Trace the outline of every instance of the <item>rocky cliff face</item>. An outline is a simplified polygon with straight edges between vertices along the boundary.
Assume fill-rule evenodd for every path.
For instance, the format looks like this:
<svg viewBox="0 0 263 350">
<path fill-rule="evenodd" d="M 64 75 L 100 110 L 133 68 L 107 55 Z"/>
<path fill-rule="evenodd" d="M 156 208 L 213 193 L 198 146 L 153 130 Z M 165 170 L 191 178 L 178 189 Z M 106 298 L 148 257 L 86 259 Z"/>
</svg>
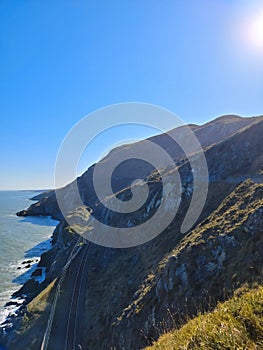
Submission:
<svg viewBox="0 0 263 350">
<path fill-rule="evenodd" d="M 263 186 L 252 182 L 246 181 L 236 188 L 206 220 L 201 223 L 152 269 L 151 273 L 144 279 L 139 288 L 132 297 L 130 303 L 118 314 L 112 320 L 113 328 L 108 336 L 112 338 L 112 344 L 118 344 L 118 348 L 139 348 L 151 339 L 156 339 L 164 329 L 169 330 L 175 323 L 180 326 L 186 318 L 196 315 L 198 311 L 205 310 L 213 307 L 218 300 L 222 300 L 231 295 L 233 291 L 244 283 L 262 282 L 263 272 Z M 116 266 L 116 274 L 120 273 Z M 105 342 L 104 349 L 108 348 Z"/>
<path fill-rule="evenodd" d="M 182 197 L 177 215 L 164 232 L 153 240 L 138 247 L 127 249 L 113 249 L 91 244 L 87 263 L 91 266 L 88 278 L 89 286 L 86 291 L 85 319 L 82 321 L 88 331 L 83 340 L 84 348 L 101 349 L 139 349 L 145 346 L 176 322 L 179 326 L 189 316 L 195 314 L 198 310 L 212 308 L 215 303 L 231 294 L 233 290 L 245 282 L 251 283 L 262 279 L 262 262 L 263 244 L 262 240 L 263 206 L 262 200 L 263 146 L 263 118 L 242 118 L 234 116 L 225 116 L 203 126 L 191 126 L 205 151 L 210 179 L 207 200 L 199 220 L 188 234 L 180 233 L 180 227 L 191 200 L 194 187 L 191 167 L 181 149 L 176 146 L 169 136 L 174 133 L 184 135 L 184 128 L 172 130 L 166 135 L 158 136 L 152 139 L 170 154 L 176 162 L 177 169 L 163 168 L 158 172 L 147 165 L 139 167 L 135 160 L 127 163 L 113 179 L 113 186 L 118 196 L 125 200 L 130 198 L 130 184 L 138 175 L 147 180 L 150 192 L 145 206 L 135 213 L 128 215 L 119 215 L 106 209 L 97 199 L 92 182 L 93 166 L 76 180 L 84 203 L 100 221 L 113 225 L 138 225 L 154 213 L 162 192 L 161 174 L 168 174 L 172 179 L 176 171 L 179 171 L 182 184 Z M 40 265 L 47 267 L 47 277 L 42 286 L 26 286 L 30 300 L 58 276 L 76 244 L 86 244 L 76 232 L 75 228 L 88 226 L 91 219 L 84 207 L 74 208 L 74 199 L 70 197 L 72 183 L 60 190 L 64 196 L 70 200 L 73 210 L 69 215 L 73 216 L 76 227 L 67 223 L 59 211 L 54 190 L 41 195 L 38 202 L 17 215 L 50 215 L 61 220 L 53 235 L 53 248 L 42 256 Z M 143 141 L 132 145 L 124 146 L 110 152 L 103 162 L 110 162 L 122 153 L 128 152 L 130 147 L 143 147 Z M 33 323 L 21 337 L 33 350 L 30 334 L 34 328 Z M 13 344 L 18 341 L 14 337 Z M 17 293 L 23 293 L 25 289 Z"/>
<path fill-rule="evenodd" d="M 129 159 L 129 161 L 122 163 L 112 179 L 112 188 L 117 192 L 124 189 L 130 185 L 134 179 L 140 178 L 144 179 L 152 173 L 154 169 L 149 164 L 140 162 L 138 159 L 130 159 L 131 150 L 135 154 L 140 150 L 144 150 L 144 140 L 134 144 L 121 146 L 111 151 L 101 162 L 110 164 L 119 158 Z M 202 126 L 190 125 L 191 128 L 199 141 L 201 146 L 206 149 L 230 137 L 245 128 L 261 121 L 263 117 L 242 118 L 237 116 L 225 116 L 217 119 Z M 148 139 L 155 143 L 167 152 L 178 165 L 186 162 L 184 153 L 180 147 L 174 141 L 170 136 L 176 137 L 179 141 L 184 138 L 187 133 L 185 127 L 180 127 L 163 134 Z M 17 214 L 23 216 L 30 215 L 46 215 L 51 216 L 56 219 L 61 219 L 62 215 L 57 204 L 55 191 L 49 191 L 35 198 L 38 202 L 32 205 L 26 210 L 20 212 Z M 85 205 L 92 207 L 98 202 L 93 186 L 93 176 L 94 166 L 91 166 L 85 173 L 76 180 L 78 185 L 80 195 Z M 70 193 L 72 188 L 72 184 L 70 184 L 60 190 L 68 201 L 73 199 Z M 224 152 L 217 157 L 219 162 Z M 74 208 L 74 201 L 71 206 Z"/>
</svg>

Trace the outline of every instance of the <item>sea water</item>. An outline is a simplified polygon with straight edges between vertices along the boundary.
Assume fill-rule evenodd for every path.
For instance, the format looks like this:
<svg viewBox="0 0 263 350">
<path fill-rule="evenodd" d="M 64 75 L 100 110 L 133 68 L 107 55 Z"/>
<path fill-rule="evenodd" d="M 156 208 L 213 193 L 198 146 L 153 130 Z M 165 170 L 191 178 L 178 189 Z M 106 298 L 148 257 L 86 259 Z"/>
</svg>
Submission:
<svg viewBox="0 0 263 350">
<path fill-rule="evenodd" d="M 28 207 L 34 202 L 29 199 L 41 192 L 33 191 L 0 191 L 0 324 L 10 312 L 12 308 L 4 308 L 5 304 L 10 301 L 11 294 L 19 289 L 30 277 L 40 259 L 40 255 L 51 247 L 51 236 L 55 227 L 58 222 L 50 218 L 42 217 L 17 217 L 15 213 Z"/>
</svg>

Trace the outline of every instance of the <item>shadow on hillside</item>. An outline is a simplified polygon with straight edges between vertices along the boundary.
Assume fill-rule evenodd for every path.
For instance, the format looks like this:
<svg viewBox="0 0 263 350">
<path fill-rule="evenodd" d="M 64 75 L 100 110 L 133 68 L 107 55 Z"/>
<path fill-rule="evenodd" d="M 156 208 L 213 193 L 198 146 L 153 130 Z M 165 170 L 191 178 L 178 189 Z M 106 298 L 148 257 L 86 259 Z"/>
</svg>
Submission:
<svg viewBox="0 0 263 350">
<path fill-rule="evenodd" d="M 28 223 L 36 225 L 45 226 L 49 226 L 47 227 L 53 226 L 55 227 L 58 223 L 59 222 L 55 220 L 50 217 L 38 216 L 27 216 L 20 220 L 19 221 L 19 222 Z"/>
<path fill-rule="evenodd" d="M 35 271 L 37 264 L 38 263 L 33 263 L 30 268 L 26 269 L 23 273 L 12 280 L 12 283 L 14 283 L 22 285 L 31 278 L 31 274 Z"/>
<path fill-rule="evenodd" d="M 36 258 L 40 257 L 44 252 L 48 251 L 51 247 L 51 238 L 40 243 L 26 251 L 24 255 L 24 259 L 33 259 L 29 262 L 23 261 L 24 262 L 20 265 L 18 267 L 22 273 L 18 276 L 13 279 L 12 282 L 18 284 L 22 285 L 28 280 L 31 278 L 31 274 L 35 271 L 38 264 L 35 259 Z M 30 267 L 26 268 L 27 265 L 30 265 Z"/>
<path fill-rule="evenodd" d="M 26 251 L 24 255 L 24 258 L 29 258 L 40 257 L 42 253 L 50 249 L 51 247 L 51 239 L 47 239 L 47 240 L 40 243 Z"/>
</svg>

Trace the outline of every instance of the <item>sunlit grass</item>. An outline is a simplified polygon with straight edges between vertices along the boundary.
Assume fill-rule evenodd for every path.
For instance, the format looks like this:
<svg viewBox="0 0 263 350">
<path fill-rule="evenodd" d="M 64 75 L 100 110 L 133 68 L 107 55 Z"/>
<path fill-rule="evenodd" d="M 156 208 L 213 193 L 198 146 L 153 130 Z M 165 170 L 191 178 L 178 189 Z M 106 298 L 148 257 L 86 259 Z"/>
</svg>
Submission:
<svg viewBox="0 0 263 350">
<path fill-rule="evenodd" d="M 246 349 L 263 349 L 263 286 L 250 291 L 246 292 L 240 296 L 236 293 L 234 297 L 230 300 L 220 304 L 213 312 L 199 315 L 195 318 L 191 320 L 181 328 L 172 332 L 163 335 L 152 347 L 148 347 L 147 350 L 162 349 L 186 350 L 191 349 L 222 350 L 233 349 L 237 350 Z"/>
</svg>

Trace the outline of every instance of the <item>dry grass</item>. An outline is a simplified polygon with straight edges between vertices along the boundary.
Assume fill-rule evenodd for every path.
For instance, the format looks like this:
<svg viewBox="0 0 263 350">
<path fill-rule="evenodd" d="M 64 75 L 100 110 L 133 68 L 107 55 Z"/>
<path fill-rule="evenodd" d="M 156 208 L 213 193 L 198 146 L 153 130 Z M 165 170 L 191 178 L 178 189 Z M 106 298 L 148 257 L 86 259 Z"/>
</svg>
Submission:
<svg viewBox="0 0 263 350">
<path fill-rule="evenodd" d="M 40 312 L 45 310 L 48 305 L 50 305 L 51 301 L 50 298 L 50 294 L 53 293 L 53 289 L 57 279 L 53 279 L 55 280 L 51 283 L 39 294 L 27 305 L 27 308 L 28 312 Z"/>
<path fill-rule="evenodd" d="M 147 350 L 162 350 L 166 349 L 183 350 L 193 349 L 220 350 L 263 349 L 263 288 L 262 286 L 239 295 L 237 292 L 234 297 L 228 301 L 219 304 L 215 311 L 206 314 L 202 314 L 191 320 L 181 328 L 161 336 L 159 340 L 150 347 L 147 347 Z"/>
</svg>

